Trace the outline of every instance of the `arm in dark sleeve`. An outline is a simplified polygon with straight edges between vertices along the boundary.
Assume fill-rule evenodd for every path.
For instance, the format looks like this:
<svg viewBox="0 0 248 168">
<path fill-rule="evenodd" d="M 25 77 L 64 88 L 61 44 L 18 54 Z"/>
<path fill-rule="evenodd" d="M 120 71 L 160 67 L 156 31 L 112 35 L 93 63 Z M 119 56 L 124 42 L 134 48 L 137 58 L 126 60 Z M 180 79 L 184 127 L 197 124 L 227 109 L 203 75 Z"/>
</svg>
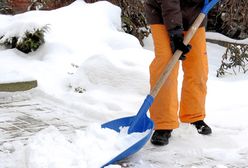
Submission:
<svg viewBox="0 0 248 168">
<path fill-rule="evenodd" d="M 183 30 L 183 25 L 182 14 L 180 4 L 180 0 L 161 0 L 161 6 L 163 21 L 169 31 L 176 28 L 182 28 Z"/>
</svg>

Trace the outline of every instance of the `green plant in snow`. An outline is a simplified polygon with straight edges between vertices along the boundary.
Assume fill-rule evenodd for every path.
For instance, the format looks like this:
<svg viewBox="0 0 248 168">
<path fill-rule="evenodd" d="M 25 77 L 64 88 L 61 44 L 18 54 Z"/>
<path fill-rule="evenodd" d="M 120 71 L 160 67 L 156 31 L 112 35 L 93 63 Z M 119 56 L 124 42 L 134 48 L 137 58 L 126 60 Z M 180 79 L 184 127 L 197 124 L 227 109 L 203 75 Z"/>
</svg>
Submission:
<svg viewBox="0 0 248 168">
<path fill-rule="evenodd" d="M 45 43 L 44 35 L 48 30 L 48 25 L 47 25 L 40 28 L 35 28 L 34 30 L 30 31 L 26 31 L 23 36 L 19 37 L 20 36 L 9 37 L 2 42 L 0 42 L 0 45 L 3 46 L 8 49 L 15 48 L 25 53 L 27 53 L 35 51 L 43 44 Z M 0 39 L 4 38 L 4 34 Z"/>
<path fill-rule="evenodd" d="M 223 76 L 227 74 L 233 74 L 233 72 L 236 76 L 238 70 L 238 72 L 241 72 L 246 73 L 248 70 L 248 45 L 234 44 L 229 44 L 226 50 L 226 51 L 222 57 L 221 65 L 220 67 L 217 71 L 217 77 L 219 77 Z"/>
</svg>

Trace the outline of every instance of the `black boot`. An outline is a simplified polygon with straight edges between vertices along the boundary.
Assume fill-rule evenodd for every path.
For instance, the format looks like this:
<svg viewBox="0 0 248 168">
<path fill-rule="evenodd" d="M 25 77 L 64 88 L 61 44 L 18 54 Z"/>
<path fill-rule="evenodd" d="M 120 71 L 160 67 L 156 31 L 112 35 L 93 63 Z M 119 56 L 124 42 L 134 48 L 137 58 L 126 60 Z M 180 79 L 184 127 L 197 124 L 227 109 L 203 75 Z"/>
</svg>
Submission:
<svg viewBox="0 0 248 168">
<path fill-rule="evenodd" d="M 197 121 L 192 123 L 191 124 L 195 126 L 199 134 L 208 135 L 212 133 L 212 131 L 210 127 L 202 120 Z"/>
<path fill-rule="evenodd" d="M 155 130 L 152 136 L 151 141 L 152 144 L 160 146 L 167 145 L 169 143 L 169 139 L 171 135 L 172 130 Z"/>
</svg>

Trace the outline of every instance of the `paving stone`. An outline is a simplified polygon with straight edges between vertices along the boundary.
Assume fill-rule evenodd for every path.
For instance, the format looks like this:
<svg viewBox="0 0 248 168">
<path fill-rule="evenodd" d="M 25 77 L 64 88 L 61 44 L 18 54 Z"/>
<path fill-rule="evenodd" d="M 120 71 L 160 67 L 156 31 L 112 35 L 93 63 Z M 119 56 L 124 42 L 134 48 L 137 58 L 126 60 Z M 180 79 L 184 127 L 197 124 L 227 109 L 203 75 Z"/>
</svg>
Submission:
<svg viewBox="0 0 248 168">
<path fill-rule="evenodd" d="M 3 168 L 13 168 L 13 164 L 20 158 L 16 158 L 15 151 L 15 147 L 11 147 L 11 145 L 15 144 L 19 145 L 20 143 L 23 147 L 27 145 L 28 139 L 36 133 L 50 126 L 54 126 L 65 135 L 69 136 L 75 132 L 75 129 L 83 130 L 89 122 L 86 122 L 78 110 L 73 110 L 67 107 L 62 103 L 54 98 L 36 89 L 26 91 L 22 92 L 0 92 L 0 158 L 1 162 L 0 164 L 0 168 L 2 168 L 1 165 L 6 166 Z M 24 156 L 24 154 L 19 154 L 20 157 Z"/>
<path fill-rule="evenodd" d="M 74 111 L 67 108 L 52 99 L 50 101 L 47 95 L 44 98 L 44 93 L 39 93 L 42 92 L 35 89 L 30 91 L 22 92 L 18 92 L 8 93 L 0 92 L 0 146 L 6 142 L 13 141 L 24 141 L 34 134 L 47 127 L 53 125 L 61 131 L 67 134 L 72 133 L 76 129 L 81 129 L 85 127 L 84 122 L 76 116 L 80 115 L 78 111 Z M 76 113 L 76 115 L 72 115 Z"/>
</svg>

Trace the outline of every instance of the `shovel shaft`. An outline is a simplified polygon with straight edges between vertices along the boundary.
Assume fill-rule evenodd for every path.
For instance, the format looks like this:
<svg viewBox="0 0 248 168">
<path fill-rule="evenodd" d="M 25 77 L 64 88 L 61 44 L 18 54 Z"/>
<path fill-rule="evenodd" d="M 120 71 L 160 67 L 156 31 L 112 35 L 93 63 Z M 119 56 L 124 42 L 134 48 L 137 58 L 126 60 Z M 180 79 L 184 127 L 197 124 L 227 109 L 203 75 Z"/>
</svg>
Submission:
<svg viewBox="0 0 248 168">
<path fill-rule="evenodd" d="M 157 95 L 162 86 L 165 82 L 169 76 L 172 70 L 182 54 L 182 51 L 178 50 L 176 50 L 176 51 L 164 69 L 163 73 L 162 73 L 152 89 L 151 89 L 150 94 L 154 99 Z M 187 46 L 194 35 L 204 19 L 206 15 L 204 13 L 200 13 L 196 20 L 195 20 L 193 24 L 187 33 L 184 39 L 183 43 Z"/>
<path fill-rule="evenodd" d="M 143 122 L 147 120 L 143 119 L 148 116 L 146 114 L 147 112 L 151 106 L 154 100 L 154 99 L 151 95 L 147 95 L 147 96 L 139 110 L 134 121 L 131 124 L 128 130 L 128 134 L 135 132 L 140 132 L 141 129 L 142 131 L 142 127 L 145 128 L 146 123 Z"/>
</svg>

